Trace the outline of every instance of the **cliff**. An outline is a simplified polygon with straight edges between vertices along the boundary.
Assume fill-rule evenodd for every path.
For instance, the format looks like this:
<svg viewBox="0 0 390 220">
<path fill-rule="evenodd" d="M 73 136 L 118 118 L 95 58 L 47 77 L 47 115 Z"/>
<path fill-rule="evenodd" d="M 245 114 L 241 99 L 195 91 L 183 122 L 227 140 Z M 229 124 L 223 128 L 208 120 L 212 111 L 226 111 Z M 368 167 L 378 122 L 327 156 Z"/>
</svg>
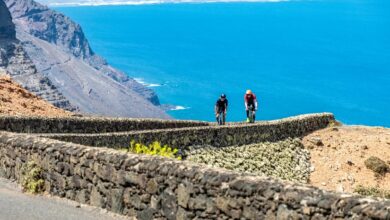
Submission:
<svg viewBox="0 0 390 220">
<path fill-rule="evenodd" d="M 6 6 L 3 1 L 0 1 L 0 69 L 1 69 L 11 75 L 14 80 L 21 84 L 27 89 L 42 98 L 49 101 L 56 106 L 64 109 L 73 111 L 77 109 L 73 106 L 70 103 L 52 83 L 50 79 L 39 73 L 31 60 L 24 50 L 19 40 L 16 39 L 15 32 L 15 26 L 12 22 L 11 16 Z"/>
<path fill-rule="evenodd" d="M 108 65 L 104 59 L 94 54 L 80 26 L 65 16 L 31 0 L 18 1 L 14 0 L 5 0 L 16 26 L 17 39 L 21 41 L 26 54 L 32 61 L 38 72 L 48 79 L 70 103 L 75 106 L 83 113 L 99 115 L 129 117 L 170 118 L 159 106 L 159 100 L 155 93 L 127 76 L 122 72 Z M 18 80 L 25 87 L 29 87 L 26 81 Z M 53 99 L 46 99 L 54 104 Z"/>
<path fill-rule="evenodd" d="M 10 18 L 11 17 L 9 12 L 5 6 L 4 2 L 1 2 L 0 0 L 0 39 L 15 39 L 16 37 L 15 26 Z"/>
</svg>

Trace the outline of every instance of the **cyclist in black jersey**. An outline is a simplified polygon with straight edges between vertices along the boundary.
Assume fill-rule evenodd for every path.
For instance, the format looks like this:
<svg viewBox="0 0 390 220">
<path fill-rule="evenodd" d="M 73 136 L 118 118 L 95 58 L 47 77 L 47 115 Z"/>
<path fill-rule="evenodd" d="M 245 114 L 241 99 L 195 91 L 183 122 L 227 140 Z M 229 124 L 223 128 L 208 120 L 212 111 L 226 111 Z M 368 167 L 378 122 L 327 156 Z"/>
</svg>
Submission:
<svg viewBox="0 0 390 220">
<path fill-rule="evenodd" d="M 225 94 L 222 94 L 218 100 L 217 101 L 215 107 L 215 112 L 217 121 L 220 125 L 224 125 L 226 120 L 226 116 L 228 107 L 228 101 Z"/>
</svg>

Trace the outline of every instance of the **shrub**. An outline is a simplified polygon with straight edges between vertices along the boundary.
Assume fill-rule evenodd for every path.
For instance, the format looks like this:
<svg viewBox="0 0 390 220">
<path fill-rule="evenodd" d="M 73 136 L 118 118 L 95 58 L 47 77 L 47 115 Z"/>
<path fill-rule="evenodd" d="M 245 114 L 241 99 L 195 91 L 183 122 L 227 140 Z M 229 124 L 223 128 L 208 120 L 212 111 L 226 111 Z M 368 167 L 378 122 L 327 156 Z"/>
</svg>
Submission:
<svg viewBox="0 0 390 220">
<path fill-rule="evenodd" d="M 390 199 L 390 191 L 388 190 L 383 190 L 378 188 L 372 187 L 365 187 L 361 185 L 358 185 L 354 190 L 354 192 L 359 194 L 363 196 L 370 196 L 383 198 L 388 199 Z"/>
<path fill-rule="evenodd" d="M 42 169 L 34 162 L 30 161 L 22 167 L 22 176 L 21 180 L 24 191 L 34 194 L 41 193 L 44 191 L 44 181 L 42 177 Z"/>
<path fill-rule="evenodd" d="M 378 174 L 383 175 L 385 175 L 389 170 L 389 166 L 384 161 L 377 157 L 373 156 L 371 156 L 364 162 L 366 167 L 371 170 Z"/>
<path fill-rule="evenodd" d="M 156 141 L 149 145 L 145 145 L 140 143 L 136 143 L 135 141 L 131 141 L 130 146 L 129 148 L 121 149 L 123 151 L 139 154 L 156 155 L 170 158 L 174 158 L 180 160 L 182 159 L 181 155 L 179 155 L 179 150 L 176 148 L 169 147 L 168 145 L 164 145 L 162 146 L 160 142 Z"/>
</svg>

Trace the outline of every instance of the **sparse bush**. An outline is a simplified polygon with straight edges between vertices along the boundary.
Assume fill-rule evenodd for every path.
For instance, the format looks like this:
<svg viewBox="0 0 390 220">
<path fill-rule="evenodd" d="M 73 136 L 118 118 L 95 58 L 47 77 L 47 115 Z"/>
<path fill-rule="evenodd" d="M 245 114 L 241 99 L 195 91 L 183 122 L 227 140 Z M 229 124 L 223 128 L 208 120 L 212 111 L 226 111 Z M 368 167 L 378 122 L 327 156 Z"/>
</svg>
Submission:
<svg viewBox="0 0 390 220">
<path fill-rule="evenodd" d="M 164 145 L 162 146 L 160 142 L 156 141 L 149 145 L 145 145 L 140 143 L 136 143 L 135 141 L 131 141 L 130 146 L 129 148 L 119 149 L 122 151 L 134 153 L 139 154 L 156 155 L 170 158 L 174 158 L 179 160 L 183 160 L 182 159 L 181 155 L 179 155 L 179 150 L 176 148 L 169 147 L 168 145 Z"/>
<path fill-rule="evenodd" d="M 35 162 L 31 161 L 22 166 L 22 176 L 21 183 L 24 190 L 25 191 L 33 194 L 42 193 L 44 190 L 44 181 L 42 175 L 42 170 Z"/>
<path fill-rule="evenodd" d="M 361 185 L 358 185 L 354 190 L 354 192 L 359 194 L 363 196 L 370 196 L 383 198 L 388 199 L 390 199 L 390 191 L 388 190 L 384 190 L 374 187 L 365 187 Z"/>
<path fill-rule="evenodd" d="M 371 170 L 375 172 L 377 174 L 381 175 L 385 175 L 389 170 L 389 166 L 384 161 L 377 157 L 373 156 L 371 156 L 364 162 L 366 167 Z"/>
<path fill-rule="evenodd" d="M 328 127 L 338 127 L 343 125 L 340 121 L 334 120 L 333 120 L 329 122 Z"/>
</svg>

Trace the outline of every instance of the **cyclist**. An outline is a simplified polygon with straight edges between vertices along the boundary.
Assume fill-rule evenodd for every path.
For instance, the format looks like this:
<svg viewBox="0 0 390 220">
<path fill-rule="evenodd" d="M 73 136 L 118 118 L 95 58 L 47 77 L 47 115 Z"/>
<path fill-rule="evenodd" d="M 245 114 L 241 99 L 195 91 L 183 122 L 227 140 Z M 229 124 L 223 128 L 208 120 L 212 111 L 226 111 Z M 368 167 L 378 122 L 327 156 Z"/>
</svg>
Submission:
<svg viewBox="0 0 390 220">
<path fill-rule="evenodd" d="M 220 98 L 217 101 L 215 107 L 215 111 L 217 122 L 218 120 L 221 113 L 222 115 L 222 123 L 224 126 L 226 118 L 226 117 L 228 106 L 228 101 L 225 94 L 221 94 Z"/>
<path fill-rule="evenodd" d="M 255 111 L 257 111 L 258 103 L 256 97 L 256 96 L 251 90 L 247 90 L 245 96 L 244 96 L 246 112 L 247 116 L 247 122 L 250 122 L 249 115 L 249 110 L 252 109 L 253 109 L 253 120 L 255 120 Z"/>
</svg>

